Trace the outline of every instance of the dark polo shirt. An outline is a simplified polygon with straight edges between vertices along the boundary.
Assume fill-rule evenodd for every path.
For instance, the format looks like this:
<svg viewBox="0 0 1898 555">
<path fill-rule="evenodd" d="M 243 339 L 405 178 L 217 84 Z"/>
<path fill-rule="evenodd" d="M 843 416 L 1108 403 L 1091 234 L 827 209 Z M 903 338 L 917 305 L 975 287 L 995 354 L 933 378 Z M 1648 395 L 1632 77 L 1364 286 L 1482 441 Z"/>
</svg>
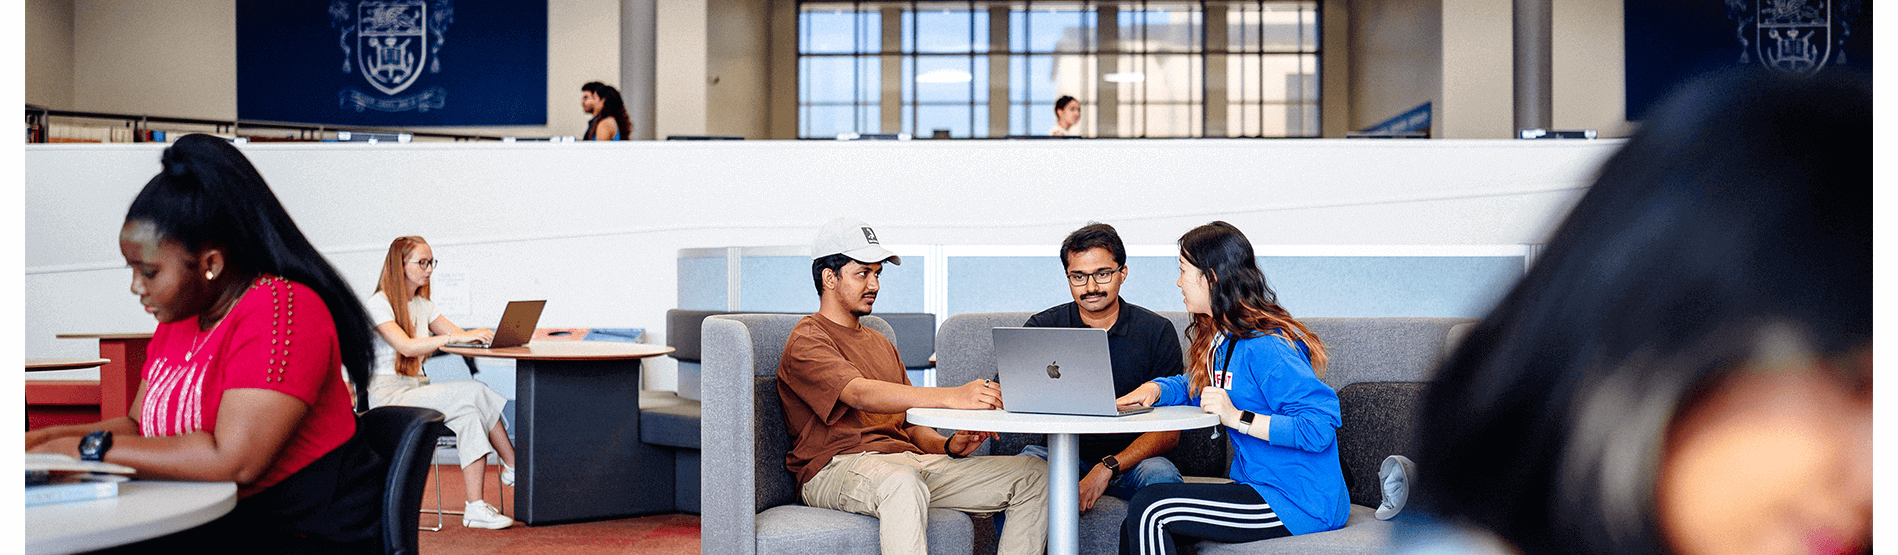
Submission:
<svg viewBox="0 0 1898 555">
<path fill-rule="evenodd" d="M 1175 328 L 1170 320 L 1154 312 L 1130 303 L 1123 298 L 1117 321 L 1108 329 L 1115 396 L 1128 394 L 1147 381 L 1161 377 L 1177 375 L 1183 372 L 1182 350 Z M 1080 438 L 1080 460 L 1084 463 L 1096 462 L 1107 456 L 1117 454 L 1142 434 L 1138 433 L 1119 434 L 1082 434 Z M 1029 318 L 1024 327 L 1040 327 L 1086 328 L 1076 303 L 1070 302 L 1042 311 Z"/>
</svg>

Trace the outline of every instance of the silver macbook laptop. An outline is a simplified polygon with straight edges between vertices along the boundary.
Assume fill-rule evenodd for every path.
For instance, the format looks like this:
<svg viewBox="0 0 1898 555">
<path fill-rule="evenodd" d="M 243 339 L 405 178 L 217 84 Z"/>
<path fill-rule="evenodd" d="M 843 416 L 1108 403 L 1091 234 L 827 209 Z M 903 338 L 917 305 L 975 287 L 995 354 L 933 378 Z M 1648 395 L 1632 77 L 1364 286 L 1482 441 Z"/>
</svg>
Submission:
<svg viewBox="0 0 1898 555">
<path fill-rule="evenodd" d="M 1152 407 L 1141 407 L 1119 410 L 1116 405 L 1107 330 L 1095 328 L 995 327 L 992 331 L 1004 407 L 1011 412 L 1104 416 L 1124 416 L 1152 411 Z"/>
<path fill-rule="evenodd" d="M 502 348 L 519 346 L 527 343 L 532 337 L 545 303 L 544 299 L 532 301 L 510 301 L 505 309 L 501 321 L 495 330 L 492 343 L 448 343 L 445 347 L 486 348 Z"/>
</svg>

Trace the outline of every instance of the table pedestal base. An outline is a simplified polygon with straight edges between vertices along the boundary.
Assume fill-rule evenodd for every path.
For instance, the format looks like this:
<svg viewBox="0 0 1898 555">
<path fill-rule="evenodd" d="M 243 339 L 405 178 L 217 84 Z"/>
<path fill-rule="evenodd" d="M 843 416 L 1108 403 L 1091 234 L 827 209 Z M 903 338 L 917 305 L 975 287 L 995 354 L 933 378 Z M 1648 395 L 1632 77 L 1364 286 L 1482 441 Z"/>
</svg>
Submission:
<svg viewBox="0 0 1898 555">
<path fill-rule="evenodd" d="M 1054 433 L 1048 435 L 1048 513 L 1049 539 L 1046 552 L 1056 555 L 1072 555 L 1078 553 L 1079 500 L 1078 449 L 1078 434 Z"/>
<path fill-rule="evenodd" d="M 655 447 L 641 442 L 639 402 L 640 360 L 524 360 L 516 360 L 517 402 L 515 519 L 530 525 L 615 518 L 668 511 L 673 507 L 674 467 L 671 458 Z"/>
</svg>

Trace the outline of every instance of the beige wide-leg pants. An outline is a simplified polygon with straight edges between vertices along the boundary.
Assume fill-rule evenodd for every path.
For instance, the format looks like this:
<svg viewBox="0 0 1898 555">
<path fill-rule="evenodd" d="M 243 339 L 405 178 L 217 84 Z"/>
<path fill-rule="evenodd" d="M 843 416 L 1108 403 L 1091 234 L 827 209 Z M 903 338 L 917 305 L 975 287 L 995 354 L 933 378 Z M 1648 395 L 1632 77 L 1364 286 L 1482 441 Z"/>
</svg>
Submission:
<svg viewBox="0 0 1898 555">
<path fill-rule="evenodd" d="M 926 555 L 927 508 L 944 508 L 973 513 L 991 513 L 1006 510 L 1007 523 L 999 540 L 998 552 L 1007 555 L 1037 555 L 1045 552 L 1047 536 L 1047 466 L 1042 458 L 1012 456 L 986 456 L 957 459 L 945 455 L 905 453 L 860 453 L 836 456 L 803 487 L 800 495 L 807 505 L 877 517 L 880 522 L 881 551 L 886 555 Z"/>
<path fill-rule="evenodd" d="M 445 424 L 457 437 L 457 450 L 461 466 L 465 467 L 493 452 L 488 433 L 499 419 L 506 402 L 505 398 L 478 380 L 459 380 L 433 385 L 426 376 L 413 377 L 389 374 L 379 374 L 372 377 L 369 397 L 371 408 L 389 405 L 429 408 L 442 412 L 445 417 Z"/>
</svg>

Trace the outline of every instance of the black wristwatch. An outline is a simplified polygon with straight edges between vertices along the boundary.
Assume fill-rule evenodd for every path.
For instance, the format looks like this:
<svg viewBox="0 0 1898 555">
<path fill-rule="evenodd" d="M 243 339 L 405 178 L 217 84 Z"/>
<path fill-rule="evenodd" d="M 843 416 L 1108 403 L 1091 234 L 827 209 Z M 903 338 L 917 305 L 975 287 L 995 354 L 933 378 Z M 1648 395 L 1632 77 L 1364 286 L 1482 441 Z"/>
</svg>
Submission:
<svg viewBox="0 0 1898 555">
<path fill-rule="evenodd" d="M 1100 463 L 1111 471 L 1110 479 L 1117 477 L 1120 472 L 1120 464 L 1116 457 L 1112 455 L 1110 455 L 1103 458 Z"/>
<path fill-rule="evenodd" d="M 952 458 L 958 459 L 965 458 L 965 456 L 957 454 L 948 446 L 958 432 L 959 434 L 959 430 L 955 430 L 945 437 L 943 443 L 945 454 Z"/>
<path fill-rule="evenodd" d="M 105 454 L 112 446 L 112 432 L 105 430 L 95 430 L 84 436 L 80 442 L 78 449 L 81 459 L 88 461 L 102 461 Z"/>
</svg>

